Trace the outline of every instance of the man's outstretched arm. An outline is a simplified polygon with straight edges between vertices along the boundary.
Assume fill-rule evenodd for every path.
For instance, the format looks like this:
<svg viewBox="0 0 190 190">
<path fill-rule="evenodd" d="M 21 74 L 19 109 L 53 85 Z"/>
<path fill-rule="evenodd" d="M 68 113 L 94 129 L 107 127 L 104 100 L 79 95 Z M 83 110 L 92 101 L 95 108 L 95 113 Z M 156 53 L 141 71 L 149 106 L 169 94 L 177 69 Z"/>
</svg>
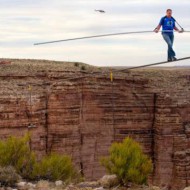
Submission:
<svg viewBox="0 0 190 190">
<path fill-rule="evenodd" d="M 183 33 L 185 31 L 183 29 L 179 30 L 181 29 L 178 29 L 175 25 L 174 30 L 180 33 Z"/>
<path fill-rule="evenodd" d="M 175 25 L 174 30 L 179 32 L 180 31 Z"/>
<path fill-rule="evenodd" d="M 160 23 L 154 30 L 154 32 L 158 33 L 161 27 Z"/>
</svg>

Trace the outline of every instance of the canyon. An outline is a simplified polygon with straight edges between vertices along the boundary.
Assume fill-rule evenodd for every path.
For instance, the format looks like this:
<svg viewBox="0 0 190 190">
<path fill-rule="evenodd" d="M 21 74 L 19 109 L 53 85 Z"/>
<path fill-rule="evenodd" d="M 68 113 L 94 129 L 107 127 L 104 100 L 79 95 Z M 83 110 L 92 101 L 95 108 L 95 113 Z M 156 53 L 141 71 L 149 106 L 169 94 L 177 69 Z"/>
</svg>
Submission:
<svg viewBox="0 0 190 190">
<path fill-rule="evenodd" d="M 35 151 L 39 158 L 50 152 L 57 152 L 70 155 L 76 167 L 87 180 L 96 180 L 102 177 L 106 172 L 104 168 L 100 165 L 100 157 L 108 155 L 109 148 L 113 142 L 121 142 L 125 137 L 129 136 L 133 138 L 141 144 L 145 153 L 149 155 L 153 160 L 154 170 L 150 178 L 150 182 L 158 186 L 178 190 L 190 185 L 190 68 L 178 68 L 174 67 L 168 68 L 152 68 L 140 69 L 123 72 L 113 68 L 113 83 L 110 79 L 110 68 L 99 68 L 80 63 L 58 62 L 39 60 L 28 60 L 10 59 L 0 66 L 0 138 L 4 139 L 12 135 L 17 136 L 21 136 L 28 132 L 31 134 L 30 148 Z"/>
</svg>

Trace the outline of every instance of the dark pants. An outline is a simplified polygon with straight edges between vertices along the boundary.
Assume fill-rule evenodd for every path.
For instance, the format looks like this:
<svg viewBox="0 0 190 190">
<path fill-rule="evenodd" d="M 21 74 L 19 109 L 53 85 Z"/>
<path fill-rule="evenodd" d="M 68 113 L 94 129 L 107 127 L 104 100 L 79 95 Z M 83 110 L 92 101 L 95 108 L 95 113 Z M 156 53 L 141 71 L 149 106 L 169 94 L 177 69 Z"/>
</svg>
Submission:
<svg viewBox="0 0 190 190">
<path fill-rule="evenodd" d="M 168 60 L 170 60 L 174 57 L 175 57 L 176 54 L 175 53 L 173 49 L 174 35 L 175 34 L 167 33 L 162 33 L 162 35 L 168 46 Z"/>
</svg>

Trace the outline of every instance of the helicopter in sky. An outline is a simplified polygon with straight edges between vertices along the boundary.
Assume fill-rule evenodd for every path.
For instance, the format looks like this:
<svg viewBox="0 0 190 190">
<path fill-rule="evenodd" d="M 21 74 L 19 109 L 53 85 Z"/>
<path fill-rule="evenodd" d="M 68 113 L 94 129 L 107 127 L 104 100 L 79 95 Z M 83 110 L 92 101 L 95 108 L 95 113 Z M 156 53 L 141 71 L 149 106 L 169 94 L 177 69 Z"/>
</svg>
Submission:
<svg viewBox="0 0 190 190">
<path fill-rule="evenodd" d="M 96 12 L 103 13 L 107 13 L 103 10 L 97 10 L 95 9 Z"/>
</svg>

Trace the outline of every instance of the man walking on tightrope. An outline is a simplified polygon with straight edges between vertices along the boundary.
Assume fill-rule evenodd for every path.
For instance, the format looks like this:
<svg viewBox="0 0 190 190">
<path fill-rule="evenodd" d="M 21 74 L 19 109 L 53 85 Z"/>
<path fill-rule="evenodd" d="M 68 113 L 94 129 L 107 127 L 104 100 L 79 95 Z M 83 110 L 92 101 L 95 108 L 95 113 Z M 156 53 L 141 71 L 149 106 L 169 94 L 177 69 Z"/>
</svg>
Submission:
<svg viewBox="0 0 190 190">
<path fill-rule="evenodd" d="M 175 24 L 176 20 L 172 17 L 172 11 L 171 9 L 167 9 L 166 14 L 166 16 L 162 17 L 159 24 L 155 29 L 154 31 L 157 33 L 158 33 L 162 25 L 162 35 L 168 46 L 168 62 L 172 61 L 176 61 L 178 59 L 174 56 L 176 56 L 175 51 L 173 49 L 174 35 L 173 30 L 175 30 L 181 33 L 182 31 L 183 33 L 183 29 L 181 30 L 178 29 Z"/>
</svg>

